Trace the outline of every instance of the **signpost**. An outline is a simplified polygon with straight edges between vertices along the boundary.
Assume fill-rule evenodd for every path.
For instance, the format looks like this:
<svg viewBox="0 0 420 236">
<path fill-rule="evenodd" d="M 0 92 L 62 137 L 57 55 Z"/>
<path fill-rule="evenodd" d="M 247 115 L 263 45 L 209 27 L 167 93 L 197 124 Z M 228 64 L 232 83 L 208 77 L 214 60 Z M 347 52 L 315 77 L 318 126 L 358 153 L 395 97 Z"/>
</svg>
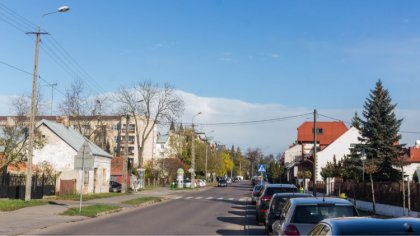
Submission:
<svg viewBox="0 0 420 236">
<path fill-rule="evenodd" d="M 263 181 L 263 175 L 266 171 L 266 164 L 258 164 L 257 168 L 261 175 L 261 185 Z"/>
<path fill-rule="evenodd" d="M 79 212 L 81 212 L 82 206 L 82 201 L 84 178 L 85 171 L 87 171 L 92 170 L 92 169 L 94 165 L 94 157 L 93 157 L 91 149 L 90 149 L 88 141 L 85 140 L 85 141 L 82 146 L 78 151 L 79 152 L 75 155 L 75 159 L 74 166 L 75 170 L 82 170 L 82 174 L 80 184 L 80 197 L 79 208 Z"/>
</svg>

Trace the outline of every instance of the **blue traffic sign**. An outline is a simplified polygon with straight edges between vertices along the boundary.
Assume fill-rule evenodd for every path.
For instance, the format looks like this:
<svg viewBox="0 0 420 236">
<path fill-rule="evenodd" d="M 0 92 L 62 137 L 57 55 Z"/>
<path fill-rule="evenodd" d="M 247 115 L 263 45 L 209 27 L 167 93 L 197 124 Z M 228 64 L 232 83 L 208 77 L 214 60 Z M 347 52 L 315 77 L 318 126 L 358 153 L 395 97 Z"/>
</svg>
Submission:
<svg viewBox="0 0 420 236">
<path fill-rule="evenodd" d="M 266 172 L 266 164 L 258 164 L 258 172 Z"/>
</svg>

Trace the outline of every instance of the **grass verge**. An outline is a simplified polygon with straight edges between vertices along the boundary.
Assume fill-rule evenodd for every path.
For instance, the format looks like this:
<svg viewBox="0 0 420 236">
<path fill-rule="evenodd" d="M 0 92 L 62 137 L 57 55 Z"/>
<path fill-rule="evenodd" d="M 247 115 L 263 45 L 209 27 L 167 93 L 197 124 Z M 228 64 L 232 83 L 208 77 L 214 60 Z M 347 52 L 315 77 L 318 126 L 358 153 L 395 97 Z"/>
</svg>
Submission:
<svg viewBox="0 0 420 236">
<path fill-rule="evenodd" d="M 161 200 L 161 198 L 159 197 L 140 197 L 135 199 L 124 201 L 121 203 L 126 204 L 137 206 L 148 202 L 152 203 L 156 202 L 160 202 Z"/>
<path fill-rule="evenodd" d="M 4 200 L 0 200 L 0 211 L 12 211 L 20 209 L 25 207 L 29 207 L 43 205 L 47 204 L 47 202 L 42 200 L 37 200 L 25 201 L 18 199 L 8 199 Z"/>
<path fill-rule="evenodd" d="M 75 216 L 97 217 L 100 213 L 109 212 L 116 212 L 120 210 L 122 208 L 118 206 L 106 205 L 92 205 L 90 206 L 82 207 L 82 211 L 80 212 L 79 213 L 79 208 L 71 208 L 62 213 L 62 215 Z"/>
<path fill-rule="evenodd" d="M 110 192 L 108 193 L 99 193 L 89 194 L 83 195 L 83 201 L 86 201 L 94 199 L 106 198 L 119 196 L 124 195 L 128 195 L 132 193 L 118 193 Z M 78 194 L 68 194 L 66 195 L 60 195 L 55 197 L 56 200 L 68 200 L 79 201 L 80 199 L 80 195 Z"/>
</svg>

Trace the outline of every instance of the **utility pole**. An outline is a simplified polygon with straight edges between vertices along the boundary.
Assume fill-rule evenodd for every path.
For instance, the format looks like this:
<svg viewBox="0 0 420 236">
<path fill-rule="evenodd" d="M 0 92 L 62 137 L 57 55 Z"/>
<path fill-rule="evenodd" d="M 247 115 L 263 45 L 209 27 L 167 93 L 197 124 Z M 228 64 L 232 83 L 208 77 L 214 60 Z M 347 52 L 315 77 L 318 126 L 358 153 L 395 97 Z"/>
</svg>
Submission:
<svg viewBox="0 0 420 236">
<path fill-rule="evenodd" d="M 125 148 L 123 160 L 123 165 L 122 172 L 123 170 L 122 177 L 122 181 L 121 185 L 122 189 L 122 193 L 128 192 L 127 191 L 127 169 L 128 151 L 128 147 L 129 129 L 128 130 L 129 122 L 129 114 L 127 114 L 126 117 L 125 137 Z"/>
<path fill-rule="evenodd" d="M 317 144 L 316 137 L 317 139 L 317 128 L 316 124 L 317 120 L 317 112 L 315 108 L 314 113 L 314 131 L 313 129 L 314 137 L 314 141 L 313 158 L 314 158 L 313 163 L 313 196 L 317 197 L 316 196 L 316 164 L 317 166 L 316 162 Z"/>
<path fill-rule="evenodd" d="M 206 143 L 205 158 L 205 179 L 207 182 L 208 172 L 208 143 L 206 138 Z"/>
<path fill-rule="evenodd" d="M 29 134 L 29 140 L 27 158 L 27 169 L 26 173 L 25 194 L 25 201 L 31 200 L 32 180 L 32 165 L 33 151 L 35 131 L 35 118 L 37 110 L 36 107 L 36 89 L 38 73 L 38 59 L 39 53 L 40 35 L 49 33 L 45 32 L 41 32 L 40 24 L 39 24 L 37 32 L 28 32 L 27 34 L 36 34 L 36 43 L 34 61 L 34 67 L 32 87 L 31 111 L 30 115 Z M 67 12 L 70 8 L 67 6 L 63 6 L 56 9 L 58 10 L 53 12 L 47 13 L 42 15 L 41 20 L 47 15 L 53 14 L 59 12 Z"/>
<path fill-rule="evenodd" d="M 36 34 L 36 44 L 35 51 L 34 66 L 33 77 L 32 88 L 31 111 L 30 115 L 29 132 L 29 140 L 27 158 L 26 184 L 25 185 L 25 201 L 31 200 L 32 180 L 32 165 L 33 151 L 35 131 L 35 118 L 37 111 L 37 107 L 36 100 L 37 94 L 36 90 L 38 73 L 38 58 L 39 54 L 40 34 L 49 34 L 45 32 L 41 32 L 39 27 L 37 32 L 28 32 L 27 34 Z"/>
<path fill-rule="evenodd" d="M 51 87 L 51 109 L 50 113 L 51 117 L 53 113 L 53 97 L 54 91 L 53 93 L 54 89 L 54 86 L 57 86 L 57 83 L 52 83 L 54 84 L 48 84 L 47 86 Z"/>
<path fill-rule="evenodd" d="M 192 123 L 192 152 L 191 169 L 192 167 L 191 176 L 191 188 L 194 188 L 195 172 L 195 135 L 194 124 Z"/>
</svg>

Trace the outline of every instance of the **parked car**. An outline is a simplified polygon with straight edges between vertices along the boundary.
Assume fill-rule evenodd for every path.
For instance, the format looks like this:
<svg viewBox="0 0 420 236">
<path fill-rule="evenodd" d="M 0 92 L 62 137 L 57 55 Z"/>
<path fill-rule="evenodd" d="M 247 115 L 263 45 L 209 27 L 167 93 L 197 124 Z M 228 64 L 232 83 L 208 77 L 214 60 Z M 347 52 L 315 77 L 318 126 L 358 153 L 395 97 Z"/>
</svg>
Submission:
<svg viewBox="0 0 420 236">
<path fill-rule="evenodd" d="M 201 179 L 198 179 L 196 182 L 197 187 L 205 187 L 206 185 L 206 181 Z"/>
<path fill-rule="evenodd" d="M 265 184 L 260 193 L 256 202 L 256 219 L 257 223 L 261 222 L 265 223 L 265 219 L 266 213 L 268 209 L 270 200 L 275 193 L 289 193 L 298 192 L 298 190 L 296 186 L 292 184 Z"/>
<path fill-rule="evenodd" d="M 309 193 L 277 193 L 272 196 L 272 197 L 270 201 L 268 210 L 266 214 L 265 221 L 265 230 L 266 234 L 271 235 L 272 233 L 272 225 L 275 221 L 275 220 L 279 219 L 280 215 L 281 212 L 288 199 L 292 198 L 303 197 L 313 197 L 313 195 Z"/>
<path fill-rule="evenodd" d="M 272 226 L 274 236 L 275 235 L 308 235 L 308 234 L 314 226 L 324 219 L 340 217 L 353 217 L 359 215 L 357 211 L 351 202 L 347 200 L 339 198 L 314 198 L 292 198 L 288 200 L 281 213 L 279 219 L 274 222 Z"/>
<path fill-rule="evenodd" d="M 227 181 L 224 179 L 220 179 L 218 182 L 218 187 L 227 187 Z"/>
<path fill-rule="evenodd" d="M 255 185 L 253 189 L 250 190 L 252 190 L 251 197 L 251 202 L 254 206 L 255 205 L 258 198 L 261 190 L 263 187 L 263 185 L 259 184 L 257 185 Z"/>
<path fill-rule="evenodd" d="M 365 217 L 348 217 L 346 218 L 339 218 L 325 219 L 320 222 L 310 231 L 309 235 L 315 236 L 330 235 L 420 235 L 420 218 L 414 218 L 408 217 L 400 218 L 384 219 Z"/>
<path fill-rule="evenodd" d="M 183 181 L 184 188 L 191 188 L 191 180 L 188 179 L 186 180 Z"/>
<path fill-rule="evenodd" d="M 109 192 L 121 192 L 121 184 L 115 181 L 110 181 L 109 186 Z"/>
<path fill-rule="evenodd" d="M 226 179 L 226 180 L 228 184 L 232 183 L 232 179 L 229 177 L 227 178 Z"/>
</svg>

